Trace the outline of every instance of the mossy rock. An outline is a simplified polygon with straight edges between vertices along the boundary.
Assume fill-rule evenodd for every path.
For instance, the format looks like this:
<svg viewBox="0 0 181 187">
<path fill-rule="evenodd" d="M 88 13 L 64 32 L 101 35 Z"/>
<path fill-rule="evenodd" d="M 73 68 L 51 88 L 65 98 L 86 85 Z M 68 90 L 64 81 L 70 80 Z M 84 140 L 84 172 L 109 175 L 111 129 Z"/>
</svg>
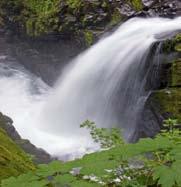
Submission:
<svg viewBox="0 0 181 187">
<path fill-rule="evenodd" d="M 115 9 L 115 10 L 112 15 L 110 25 L 113 26 L 119 24 L 122 20 L 123 18 L 119 10 L 120 9 Z"/>
<path fill-rule="evenodd" d="M 17 0 L 1 0 L 0 3 L 0 16 L 2 20 L 0 18 L 0 23 L 5 22 L 6 26 L 9 30 L 13 30 L 14 33 L 23 34 L 30 37 L 36 38 L 50 34 L 55 34 L 59 33 L 62 35 L 69 35 L 76 38 L 77 37 L 76 33 L 81 33 L 81 37 L 87 30 L 104 30 L 107 25 L 112 26 L 111 28 L 118 23 L 119 23 L 122 18 L 122 13 L 118 9 L 122 7 L 122 3 L 117 1 L 97 0 L 90 1 L 78 0 L 38 0 L 23 0 L 25 1 Z M 125 5 L 129 5 L 131 9 L 135 9 L 137 11 L 142 9 L 142 5 L 141 0 L 125 0 Z"/>
<path fill-rule="evenodd" d="M 143 9 L 143 5 L 142 0 L 128 0 L 128 1 L 136 11 L 141 11 Z"/>
<path fill-rule="evenodd" d="M 70 8 L 76 11 L 81 10 L 79 9 L 83 6 L 84 2 L 85 1 L 79 0 L 67 0 L 67 2 L 66 0 L 67 4 L 69 7 Z"/>
<path fill-rule="evenodd" d="M 0 127 L 0 181 L 11 176 L 17 176 L 21 174 L 35 169 L 35 167 L 30 158 L 13 140 L 9 138 L 9 137 L 5 131 Z M 4 122 L 5 124 L 4 118 L 2 114 L 0 114 L 0 125 L 4 126 Z"/>
<path fill-rule="evenodd" d="M 177 52 L 181 52 L 181 43 L 180 43 L 176 45 L 175 44 L 175 49 Z"/>
<path fill-rule="evenodd" d="M 166 77 L 162 78 L 168 80 L 167 85 L 167 89 L 156 91 L 153 95 L 153 99 L 156 99 L 156 104 L 157 102 L 160 106 L 159 111 L 160 109 L 159 114 L 165 118 L 170 117 L 178 118 L 180 123 L 181 121 L 181 58 L 179 49 L 181 44 L 181 33 L 177 33 L 174 37 L 163 42 L 162 49 L 162 53 L 167 56 L 169 54 L 170 58 L 167 63 L 168 63 Z"/>
<path fill-rule="evenodd" d="M 91 46 L 93 44 L 94 40 L 94 35 L 92 31 L 88 30 L 87 29 L 84 33 L 84 35 L 85 41 L 87 46 Z"/>
<path fill-rule="evenodd" d="M 163 42 L 162 49 L 164 53 L 179 52 L 181 51 L 181 33 L 179 33 L 175 35 L 176 36 L 171 39 L 169 39 Z"/>
<path fill-rule="evenodd" d="M 173 87 L 177 87 L 181 86 L 181 59 L 179 59 L 175 60 L 172 64 L 171 69 L 171 75 L 170 86 Z"/>
<path fill-rule="evenodd" d="M 154 100 L 160 105 L 160 114 L 164 116 L 166 114 L 170 114 L 168 115 L 178 119 L 180 123 L 181 121 L 181 88 L 170 88 L 168 89 L 160 90 L 155 92 L 153 95 Z"/>
</svg>

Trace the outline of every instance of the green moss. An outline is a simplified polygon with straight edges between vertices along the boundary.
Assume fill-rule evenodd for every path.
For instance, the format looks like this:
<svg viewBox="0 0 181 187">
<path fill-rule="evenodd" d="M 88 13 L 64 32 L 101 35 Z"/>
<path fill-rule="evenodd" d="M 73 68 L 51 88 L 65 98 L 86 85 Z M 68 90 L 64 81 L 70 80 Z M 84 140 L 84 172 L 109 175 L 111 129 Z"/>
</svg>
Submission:
<svg viewBox="0 0 181 187">
<path fill-rule="evenodd" d="M 34 21 L 31 19 L 30 19 L 26 21 L 26 31 L 28 35 L 33 36 L 34 34 L 34 29 L 33 24 L 34 26 Z"/>
<path fill-rule="evenodd" d="M 175 50 L 178 52 L 181 52 L 181 43 L 180 43 L 175 46 Z"/>
<path fill-rule="evenodd" d="M 81 0 L 66 0 L 67 3 L 71 9 L 79 10 L 80 9 L 82 4 L 83 4 L 83 1 Z"/>
<path fill-rule="evenodd" d="M 29 156 L 20 149 L 8 136 L 4 130 L 0 127 L 0 181 L 11 176 L 18 176 L 18 175 L 35 169 L 35 167 L 32 162 Z M 6 125 L 5 124 L 4 119 L 2 115 L 0 113 L 0 126 Z"/>
<path fill-rule="evenodd" d="M 25 21 L 26 31 L 28 35 L 33 36 L 38 36 L 42 34 L 42 33 L 46 33 L 50 32 L 54 29 L 58 28 L 58 24 L 59 20 L 58 16 L 59 10 L 59 6 L 60 0 L 38 0 L 40 1 L 34 0 L 25 0 L 24 3 L 25 8 L 26 12 L 22 13 L 25 15 Z"/>
<path fill-rule="evenodd" d="M 141 11 L 143 8 L 142 0 L 129 0 L 129 2 L 133 7 L 136 11 Z"/>
<path fill-rule="evenodd" d="M 181 33 L 177 34 L 173 39 L 169 39 L 164 42 L 162 47 L 163 51 L 163 52 L 168 53 L 176 51 L 179 52 L 181 51 Z"/>
<path fill-rule="evenodd" d="M 158 91 L 154 93 L 154 97 L 156 100 L 160 105 L 160 110 L 161 114 L 169 113 L 173 115 L 174 118 L 177 118 L 181 123 L 181 88 L 169 88 L 171 89 L 166 89 Z"/>
<path fill-rule="evenodd" d="M 175 43 L 171 40 L 168 40 L 164 41 L 164 42 L 162 46 L 162 49 L 164 53 L 169 53 L 173 51 L 174 51 Z"/>
<path fill-rule="evenodd" d="M 179 60 L 174 61 L 171 68 L 171 83 L 170 85 L 174 87 L 176 87 L 181 86 L 181 59 L 177 59 Z"/>
<path fill-rule="evenodd" d="M 181 42 L 181 33 L 180 33 L 176 35 L 174 40 L 177 42 Z"/>
<path fill-rule="evenodd" d="M 105 1 L 104 0 L 101 6 L 104 8 L 107 8 L 108 7 L 108 3 Z"/>
<path fill-rule="evenodd" d="M 45 33 L 52 32 L 55 27 L 58 28 L 59 15 L 60 7 L 59 5 L 61 0 L 22 0 L 24 1 L 18 0 L 1 0 L 0 2 L 0 17 L 3 17 L 3 19 L 7 20 L 7 19 L 11 21 L 11 24 L 15 24 L 16 25 L 18 29 L 25 31 L 28 35 L 33 36 L 38 36 Z M 2 13 L 3 16 L 1 16 Z"/>
<path fill-rule="evenodd" d="M 91 31 L 88 30 L 84 32 L 85 41 L 87 45 L 88 46 L 92 45 L 94 41 L 94 36 L 92 32 L 92 31 Z"/>
<path fill-rule="evenodd" d="M 122 16 L 118 9 L 114 9 L 116 10 L 113 12 L 110 25 L 113 26 L 121 22 L 122 18 Z"/>
<path fill-rule="evenodd" d="M 181 52 L 181 32 L 179 35 L 178 33 L 174 39 L 175 45 L 175 51 L 180 52 Z"/>
</svg>

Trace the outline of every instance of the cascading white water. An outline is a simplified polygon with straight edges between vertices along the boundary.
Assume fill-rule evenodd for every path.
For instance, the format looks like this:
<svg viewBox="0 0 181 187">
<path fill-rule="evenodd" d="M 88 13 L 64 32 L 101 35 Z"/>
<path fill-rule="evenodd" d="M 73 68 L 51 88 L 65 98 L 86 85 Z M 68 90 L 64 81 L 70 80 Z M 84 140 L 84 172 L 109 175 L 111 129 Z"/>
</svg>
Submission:
<svg viewBox="0 0 181 187">
<path fill-rule="evenodd" d="M 73 154 L 75 156 L 83 153 L 97 148 L 92 142 L 86 132 L 78 127 L 82 122 L 88 119 L 96 122 L 97 125 L 103 127 L 122 127 L 125 131 L 125 136 L 128 140 L 134 133 L 140 113 L 143 107 L 149 92 L 144 90 L 148 71 L 144 69 L 147 62 L 147 58 L 152 44 L 158 40 L 158 35 L 168 32 L 176 31 L 181 29 L 181 18 L 172 19 L 152 18 L 147 19 L 139 18 L 134 18 L 120 26 L 116 32 L 101 40 L 95 45 L 79 56 L 65 68 L 63 75 L 61 75 L 54 88 L 50 88 L 41 81 L 21 68 L 15 68 L 7 64 L 7 60 L 3 57 L 0 61 L 4 61 L 0 65 L 0 110 L 14 119 L 14 125 L 22 136 L 31 140 L 36 145 L 55 155 Z M 38 90 L 38 93 L 33 92 Z"/>
<path fill-rule="evenodd" d="M 49 125 L 52 121 L 54 128 L 50 129 L 54 133 L 64 132 L 70 134 L 70 129 L 74 129 L 73 134 L 78 128 L 79 124 L 87 119 L 95 121 L 98 126 L 107 127 L 124 127 L 126 131 L 126 138 L 129 138 L 135 130 L 138 113 L 143 105 L 148 93 L 144 91 L 145 81 L 147 74 L 144 69 L 151 45 L 157 40 L 156 36 L 164 32 L 168 32 L 181 29 L 180 18 L 174 20 L 162 19 L 161 18 L 147 19 L 136 18 L 129 21 L 121 26 L 116 32 L 100 41 L 90 49 L 75 59 L 72 63 L 64 72 L 57 83 L 56 88 L 49 100 L 43 112 L 48 117 L 44 117 L 43 128 L 50 130 Z"/>
</svg>

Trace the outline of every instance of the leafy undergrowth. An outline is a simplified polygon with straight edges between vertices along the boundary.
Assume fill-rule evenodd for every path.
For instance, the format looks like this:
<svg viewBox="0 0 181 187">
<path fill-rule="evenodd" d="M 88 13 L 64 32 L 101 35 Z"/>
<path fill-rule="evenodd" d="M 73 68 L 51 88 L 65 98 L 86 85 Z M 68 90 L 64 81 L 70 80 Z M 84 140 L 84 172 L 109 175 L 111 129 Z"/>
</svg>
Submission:
<svg viewBox="0 0 181 187">
<path fill-rule="evenodd" d="M 109 186 L 132 187 L 161 187 L 159 186 L 168 187 L 180 187 L 181 185 L 181 142 L 180 131 L 175 128 L 175 120 L 166 120 L 166 130 L 162 131 L 162 133 L 153 139 L 148 138 L 146 139 L 141 139 L 137 144 L 124 144 L 121 141 L 119 147 L 116 140 L 115 148 L 111 143 L 111 149 L 86 155 L 81 159 L 80 159 L 65 163 L 59 161 L 55 161 L 47 165 L 39 165 L 37 170 L 17 177 L 12 177 L 2 182 L 2 187 L 43 187 L 47 186 L 52 187 L 92 187 Z M 94 124 L 87 121 L 83 126 L 89 128 L 94 140 L 106 141 L 107 132 L 101 133 L 100 129 L 94 129 Z M 93 133 L 93 129 L 97 131 Z M 112 134 L 115 138 L 115 133 Z"/>
<path fill-rule="evenodd" d="M 0 129 L 0 181 L 11 176 L 17 176 L 21 174 L 35 169 L 35 167 L 32 162 L 29 156 L 22 151 L 8 136 L 5 131 L 1 128 Z M 3 118 L 1 114 L 0 115 L 0 127 L 3 122 Z"/>
</svg>

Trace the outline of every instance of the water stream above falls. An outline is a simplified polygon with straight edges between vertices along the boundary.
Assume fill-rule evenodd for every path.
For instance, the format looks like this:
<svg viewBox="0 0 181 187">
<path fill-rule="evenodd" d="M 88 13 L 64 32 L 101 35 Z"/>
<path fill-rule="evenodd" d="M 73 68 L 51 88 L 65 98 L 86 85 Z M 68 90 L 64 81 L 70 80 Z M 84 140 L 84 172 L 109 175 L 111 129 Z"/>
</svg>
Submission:
<svg viewBox="0 0 181 187">
<path fill-rule="evenodd" d="M 68 155 L 71 159 L 87 152 L 97 150 L 99 147 L 93 143 L 88 134 L 85 130 L 79 128 L 79 124 L 88 119 L 95 122 L 98 126 L 105 127 L 120 127 L 124 129 L 124 136 L 128 141 L 137 130 L 142 111 L 147 98 L 151 90 L 145 88 L 148 75 L 152 66 L 148 59 L 152 45 L 158 40 L 160 34 L 181 30 L 181 18 L 172 19 L 154 18 L 145 19 L 139 18 L 134 18 L 120 26 L 114 33 L 107 37 L 102 39 L 96 44 L 88 50 L 78 56 L 74 61 L 69 63 L 53 88 L 51 88 L 40 79 L 20 66 L 16 60 L 9 57 L 0 50 L 0 110 L 13 119 L 14 125 L 23 138 L 29 139 L 33 144 L 44 149 L 51 154 L 60 157 Z"/>
</svg>

